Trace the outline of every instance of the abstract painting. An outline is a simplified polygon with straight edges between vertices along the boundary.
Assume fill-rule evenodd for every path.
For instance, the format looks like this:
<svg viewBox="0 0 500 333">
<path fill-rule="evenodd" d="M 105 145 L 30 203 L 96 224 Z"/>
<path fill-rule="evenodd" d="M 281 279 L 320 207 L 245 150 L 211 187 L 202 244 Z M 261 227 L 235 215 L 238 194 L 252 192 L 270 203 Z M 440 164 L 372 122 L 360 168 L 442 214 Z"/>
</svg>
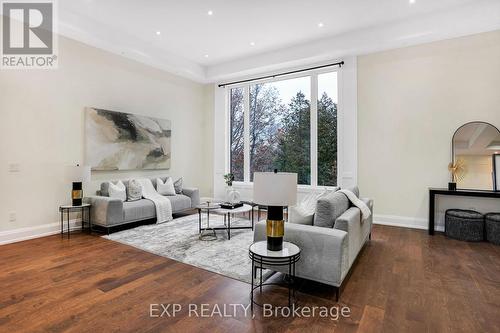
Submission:
<svg viewBox="0 0 500 333">
<path fill-rule="evenodd" d="M 171 154 L 171 124 L 169 120 L 159 119 L 138 115 L 93 108 L 85 108 L 85 144 L 86 164 L 91 166 L 92 170 L 125 170 L 148 169 L 153 170 L 170 168 Z"/>
</svg>

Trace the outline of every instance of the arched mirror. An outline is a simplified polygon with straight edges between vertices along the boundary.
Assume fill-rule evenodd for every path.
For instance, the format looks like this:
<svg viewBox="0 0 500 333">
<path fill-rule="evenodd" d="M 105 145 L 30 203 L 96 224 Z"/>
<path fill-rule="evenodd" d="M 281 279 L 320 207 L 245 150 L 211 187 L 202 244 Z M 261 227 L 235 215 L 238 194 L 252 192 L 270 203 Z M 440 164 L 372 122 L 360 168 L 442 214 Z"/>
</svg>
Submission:
<svg viewBox="0 0 500 333">
<path fill-rule="evenodd" d="M 485 122 L 470 122 L 458 128 L 454 134 L 452 141 L 452 163 L 449 168 L 454 168 L 455 172 L 454 180 L 458 189 L 490 190 L 500 190 L 500 132 L 497 127 Z"/>
</svg>

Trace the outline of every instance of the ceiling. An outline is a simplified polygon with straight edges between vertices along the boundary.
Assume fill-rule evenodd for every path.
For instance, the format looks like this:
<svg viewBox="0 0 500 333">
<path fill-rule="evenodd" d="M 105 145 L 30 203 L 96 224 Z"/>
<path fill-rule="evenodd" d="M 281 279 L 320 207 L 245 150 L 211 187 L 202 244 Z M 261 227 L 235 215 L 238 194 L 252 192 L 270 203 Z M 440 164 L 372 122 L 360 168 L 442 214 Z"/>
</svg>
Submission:
<svg viewBox="0 0 500 333">
<path fill-rule="evenodd" d="M 78 1 L 59 1 L 59 30 L 61 34 L 104 49 L 201 81 L 207 81 L 224 77 L 222 66 L 258 56 L 329 39 L 359 31 L 369 30 L 412 21 L 416 34 L 429 33 L 428 23 L 423 18 L 433 16 L 446 16 L 463 8 L 476 8 L 483 6 L 484 14 L 492 15 L 487 6 L 499 11 L 493 19 L 500 17 L 499 0 L 317 0 L 313 1 L 295 0 L 234 0 L 230 1 L 218 0 L 150 0 L 146 1 L 132 0 L 82 0 Z M 471 24 L 461 19 L 454 23 L 459 26 Z M 443 23 L 443 29 L 461 30 Z M 463 28 L 461 34 L 474 32 Z M 483 21 L 478 16 L 476 21 Z"/>
</svg>

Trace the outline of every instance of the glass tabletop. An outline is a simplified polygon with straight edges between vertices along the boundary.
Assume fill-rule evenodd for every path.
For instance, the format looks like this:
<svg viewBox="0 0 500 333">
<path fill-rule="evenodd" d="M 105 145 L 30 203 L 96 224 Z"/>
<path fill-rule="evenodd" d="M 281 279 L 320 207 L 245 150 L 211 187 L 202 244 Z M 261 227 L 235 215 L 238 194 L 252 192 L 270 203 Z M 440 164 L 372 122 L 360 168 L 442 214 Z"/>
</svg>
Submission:
<svg viewBox="0 0 500 333">
<path fill-rule="evenodd" d="M 287 258 L 295 256 L 300 253 L 300 248 L 296 245 L 290 242 L 283 242 L 283 246 L 282 250 L 278 251 L 271 251 L 267 249 L 267 241 L 261 241 L 252 244 L 249 249 L 253 254 L 263 257 L 272 258 Z"/>
</svg>

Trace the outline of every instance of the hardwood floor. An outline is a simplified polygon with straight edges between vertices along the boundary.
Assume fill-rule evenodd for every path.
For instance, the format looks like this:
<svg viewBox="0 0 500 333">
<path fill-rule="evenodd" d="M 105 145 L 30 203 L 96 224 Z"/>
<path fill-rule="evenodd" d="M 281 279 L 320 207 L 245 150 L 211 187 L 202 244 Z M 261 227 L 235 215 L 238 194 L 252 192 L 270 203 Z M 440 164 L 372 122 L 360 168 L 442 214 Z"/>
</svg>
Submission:
<svg viewBox="0 0 500 333">
<path fill-rule="evenodd" d="M 364 249 L 346 283 L 339 304 L 336 303 L 333 288 L 308 281 L 300 281 L 299 301 L 301 306 L 348 306 L 351 310 L 351 317 L 334 320 L 317 316 L 313 318 L 263 318 L 259 312 L 254 319 L 245 316 L 242 310 L 233 318 L 199 318 L 188 315 L 188 304 L 249 304 L 249 285 L 235 280 L 95 236 L 84 234 L 73 234 L 70 240 L 54 236 L 0 246 L 0 332 L 274 332 L 500 332 L 500 247 L 485 243 L 466 243 L 447 239 L 441 235 L 429 236 L 423 231 L 374 225 L 372 240 Z M 174 317 L 151 318 L 149 314 L 151 304 L 183 303 L 183 309 Z M 278 303 L 285 301 L 287 293 L 278 286 L 264 293 L 268 300 Z M 275 276 L 278 282 L 283 276 Z"/>
</svg>

